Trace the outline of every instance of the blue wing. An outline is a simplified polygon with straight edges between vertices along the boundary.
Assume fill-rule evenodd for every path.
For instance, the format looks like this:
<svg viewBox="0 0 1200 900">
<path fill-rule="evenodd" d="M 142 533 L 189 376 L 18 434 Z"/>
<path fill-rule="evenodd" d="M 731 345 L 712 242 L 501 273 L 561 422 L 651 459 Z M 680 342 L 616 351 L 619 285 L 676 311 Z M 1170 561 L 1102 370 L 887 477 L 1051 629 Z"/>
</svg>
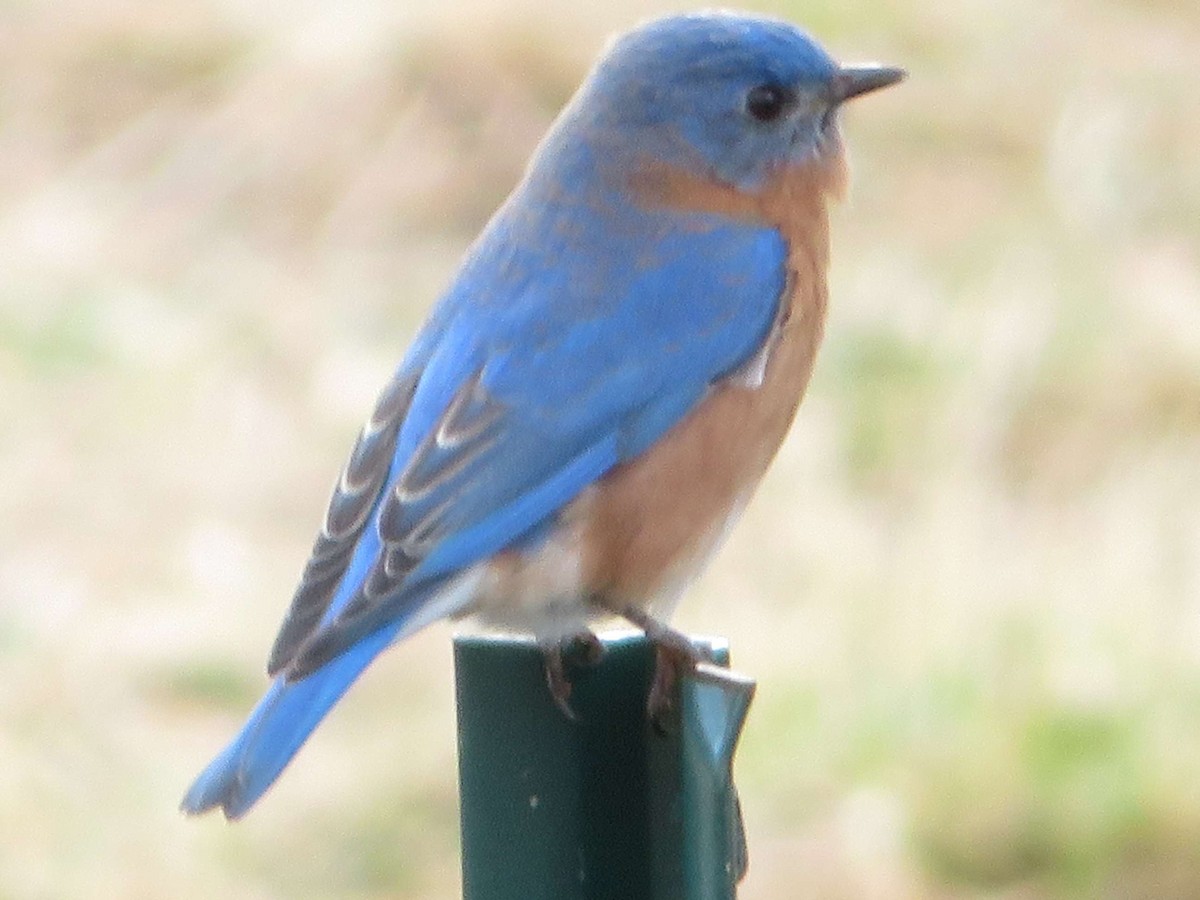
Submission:
<svg viewBox="0 0 1200 900">
<path fill-rule="evenodd" d="M 502 297 L 472 289 L 446 322 L 444 335 L 422 375 L 409 413 L 401 429 L 391 473 L 374 515 L 381 547 L 369 549 L 365 577 L 343 585 L 320 622 L 294 649 L 285 666 L 289 678 L 304 678 L 373 630 L 418 611 L 413 587 L 449 576 L 543 528 L 565 504 L 614 465 L 643 451 L 691 409 L 712 383 L 754 353 L 771 327 L 783 286 L 783 244 L 774 231 L 727 224 L 658 241 L 650 257 L 633 266 L 623 254 L 613 257 L 612 269 L 597 280 L 595 247 L 577 263 L 560 257 L 555 266 L 508 259 L 506 269 L 538 273 Z M 607 286 L 602 304 L 577 275 L 581 272 Z"/>
<path fill-rule="evenodd" d="M 619 462 L 637 455 L 686 415 L 713 383 L 755 353 L 771 327 L 785 280 L 785 247 L 777 231 L 697 215 L 689 228 L 660 229 L 650 241 L 644 228 L 615 231 L 597 223 L 597 234 L 562 246 L 532 241 L 503 216 L 486 232 L 379 402 L 334 492 L 326 522 L 270 658 L 276 681 L 234 742 L 199 778 L 182 805 L 190 813 L 221 805 L 230 818 L 241 814 L 263 793 L 332 705 L 383 646 L 452 609 L 445 604 L 457 577 L 474 563 L 543 531 L 573 497 Z"/>
</svg>

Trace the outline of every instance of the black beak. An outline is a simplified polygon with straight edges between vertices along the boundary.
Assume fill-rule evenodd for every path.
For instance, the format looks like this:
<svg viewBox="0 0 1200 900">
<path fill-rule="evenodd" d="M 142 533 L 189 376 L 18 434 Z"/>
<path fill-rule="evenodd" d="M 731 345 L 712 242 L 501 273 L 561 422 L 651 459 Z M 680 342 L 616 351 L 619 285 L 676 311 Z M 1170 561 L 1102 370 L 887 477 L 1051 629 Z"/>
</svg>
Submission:
<svg viewBox="0 0 1200 900">
<path fill-rule="evenodd" d="M 856 97 L 893 85 L 906 77 L 906 72 L 900 68 L 870 64 L 841 67 L 833 79 L 831 89 L 832 100 L 835 105 Z"/>
</svg>

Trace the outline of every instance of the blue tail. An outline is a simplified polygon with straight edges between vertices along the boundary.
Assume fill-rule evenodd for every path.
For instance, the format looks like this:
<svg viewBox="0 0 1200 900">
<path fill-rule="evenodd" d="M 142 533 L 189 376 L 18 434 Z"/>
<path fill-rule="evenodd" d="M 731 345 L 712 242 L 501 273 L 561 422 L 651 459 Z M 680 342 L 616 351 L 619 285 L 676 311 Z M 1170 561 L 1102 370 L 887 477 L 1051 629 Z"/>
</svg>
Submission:
<svg viewBox="0 0 1200 900">
<path fill-rule="evenodd" d="M 256 707 L 238 735 L 209 765 L 194 782 L 181 803 L 181 811 L 195 815 L 220 805 L 229 820 L 243 816 L 273 783 L 310 734 L 363 670 L 395 637 L 402 624 L 398 622 L 366 637 L 307 677 L 288 684 L 283 676 L 278 677 Z"/>
</svg>

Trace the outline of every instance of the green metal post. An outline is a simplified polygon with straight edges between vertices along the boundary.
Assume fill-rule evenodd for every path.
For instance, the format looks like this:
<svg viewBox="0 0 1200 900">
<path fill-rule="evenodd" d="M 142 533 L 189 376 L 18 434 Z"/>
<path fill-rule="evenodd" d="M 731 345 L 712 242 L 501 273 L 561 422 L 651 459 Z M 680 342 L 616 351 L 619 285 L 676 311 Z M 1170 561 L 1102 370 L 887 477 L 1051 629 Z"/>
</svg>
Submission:
<svg viewBox="0 0 1200 900">
<path fill-rule="evenodd" d="M 464 899 L 478 900 L 732 900 L 746 864 L 745 844 L 731 773 L 733 753 L 753 694 L 753 682 L 711 665 L 682 681 L 675 719 L 660 729 L 646 719 L 645 703 L 654 667 L 653 648 L 641 635 L 606 638 L 604 658 L 595 666 L 570 665 L 576 721 L 568 720 L 549 698 L 539 648 L 527 638 L 458 637 L 455 642 Z M 729 662 L 724 642 L 707 642 L 721 666 Z"/>
</svg>

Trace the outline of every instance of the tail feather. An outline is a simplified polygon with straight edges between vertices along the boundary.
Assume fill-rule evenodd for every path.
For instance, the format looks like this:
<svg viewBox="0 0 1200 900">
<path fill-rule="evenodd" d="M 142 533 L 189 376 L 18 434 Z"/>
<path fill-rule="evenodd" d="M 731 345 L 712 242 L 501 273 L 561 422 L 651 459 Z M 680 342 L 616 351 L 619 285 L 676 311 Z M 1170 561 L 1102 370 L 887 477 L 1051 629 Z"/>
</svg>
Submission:
<svg viewBox="0 0 1200 900">
<path fill-rule="evenodd" d="M 181 803 L 181 811 L 192 816 L 220 806 L 229 820 L 240 818 L 267 791 L 323 718 L 374 658 L 392 642 L 412 634 L 436 620 L 459 613 L 472 602 L 482 571 L 473 568 L 449 579 L 422 585 L 402 616 L 357 640 L 346 650 L 303 678 L 289 682 L 286 675 L 278 675 L 239 733 L 196 779 Z"/>
<path fill-rule="evenodd" d="M 227 819 L 234 820 L 244 815 L 272 784 L 319 723 L 376 655 L 390 643 L 399 627 L 398 623 L 365 638 L 344 653 L 304 679 L 290 683 L 280 675 L 254 710 L 240 732 L 197 778 L 181 802 L 181 810 L 190 816 L 221 806 Z"/>
</svg>

